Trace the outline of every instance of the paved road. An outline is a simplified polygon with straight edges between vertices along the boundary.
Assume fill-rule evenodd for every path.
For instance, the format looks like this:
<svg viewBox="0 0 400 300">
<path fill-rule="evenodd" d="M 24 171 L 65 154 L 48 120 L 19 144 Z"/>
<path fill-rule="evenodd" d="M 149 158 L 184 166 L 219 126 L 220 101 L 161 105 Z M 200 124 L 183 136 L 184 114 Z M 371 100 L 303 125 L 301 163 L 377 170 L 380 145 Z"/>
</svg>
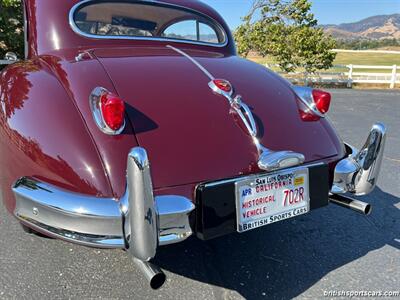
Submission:
<svg viewBox="0 0 400 300">
<path fill-rule="evenodd" d="M 324 290 L 393 290 L 400 287 L 400 134 L 400 91 L 369 91 L 333 90 L 334 100 L 330 116 L 343 138 L 358 146 L 362 144 L 372 123 L 376 120 L 383 120 L 390 127 L 380 184 L 374 193 L 363 198 L 374 206 L 372 216 L 365 217 L 336 206 L 330 206 L 295 219 L 271 225 L 244 235 L 231 235 L 205 244 L 194 239 L 181 244 L 161 249 L 158 260 L 168 276 L 168 281 L 160 291 L 151 291 L 128 257 L 122 251 L 90 249 L 55 240 L 25 234 L 14 219 L 4 212 L 4 207 L 0 205 L 0 298 L 56 299 L 61 298 L 210 299 L 259 299 L 322 298 Z"/>
</svg>

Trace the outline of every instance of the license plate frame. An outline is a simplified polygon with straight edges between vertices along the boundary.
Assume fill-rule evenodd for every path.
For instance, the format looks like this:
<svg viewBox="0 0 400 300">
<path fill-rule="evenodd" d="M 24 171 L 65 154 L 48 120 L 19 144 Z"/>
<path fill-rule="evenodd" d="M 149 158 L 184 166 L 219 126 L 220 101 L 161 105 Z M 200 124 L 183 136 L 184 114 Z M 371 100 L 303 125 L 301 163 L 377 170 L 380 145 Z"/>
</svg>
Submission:
<svg viewBox="0 0 400 300">
<path fill-rule="evenodd" d="M 309 169 L 305 167 L 282 170 L 266 174 L 262 174 L 241 180 L 235 182 L 236 227 L 236 231 L 241 233 L 261 227 L 308 213 L 310 210 L 310 180 Z M 297 200 L 301 199 L 300 194 L 300 188 L 304 188 L 303 195 L 303 199 L 296 203 L 295 194 L 297 188 Z M 286 196 L 286 203 L 281 203 L 284 199 L 281 198 Z M 288 189 L 289 195 L 285 196 Z M 294 203 L 289 203 L 291 198 Z M 292 195 L 290 191 L 294 191 Z M 275 188 L 277 183 L 278 188 Z M 253 200 L 254 194 L 256 196 Z"/>
</svg>

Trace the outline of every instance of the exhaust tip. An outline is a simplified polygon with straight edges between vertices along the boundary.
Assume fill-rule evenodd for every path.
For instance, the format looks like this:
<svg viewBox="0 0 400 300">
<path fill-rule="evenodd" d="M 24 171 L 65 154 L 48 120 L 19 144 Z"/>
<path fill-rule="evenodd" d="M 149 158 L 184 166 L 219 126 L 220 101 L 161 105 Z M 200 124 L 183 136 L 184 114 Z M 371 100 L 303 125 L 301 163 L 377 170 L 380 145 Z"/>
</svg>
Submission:
<svg viewBox="0 0 400 300">
<path fill-rule="evenodd" d="M 351 198 L 344 195 L 337 194 L 333 194 L 328 198 L 330 198 L 330 202 L 331 202 L 338 205 L 352 210 L 355 211 L 364 215 L 368 215 L 370 214 L 372 210 L 372 206 L 368 203 L 354 199 Z"/>
<path fill-rule="evenodd" d="M 365 207 L 364 212 L 365 215 L 370 215 L 372 210 L 372 206 L 369 204 L 368 203 Z"/>
<path fill-rule="evenodd" d="M 142 261 L 136 258 L 133 258 L 134 263 L 136 264 L 143 273 L 145 277 L 148 281 L 152 289 L 156 290 L 162 287 L 166 280 L 166 276 L 164 272 L 156 265 L 150 262 Z"/>
<path fill-rule="evenodd" d="M 160 273 L 155 274 L 151 280 L 150 281 L 150 287 L 154 290 L 156 290 L 162 287 L 164 284 L 166 280 L 166 275 L 162 272 L 158 272 Z"/>
</svg>

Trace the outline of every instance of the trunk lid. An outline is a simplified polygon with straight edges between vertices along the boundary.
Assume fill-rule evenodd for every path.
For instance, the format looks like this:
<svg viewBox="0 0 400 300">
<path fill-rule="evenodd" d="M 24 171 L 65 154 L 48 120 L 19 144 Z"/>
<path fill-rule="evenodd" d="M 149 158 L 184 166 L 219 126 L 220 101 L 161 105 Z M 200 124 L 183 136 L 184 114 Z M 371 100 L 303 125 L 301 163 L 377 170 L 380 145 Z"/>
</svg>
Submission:
<svg viewBox="0 0 400 300">
<path fill-rule="evenodd" d="M 127 112 L 134 129 L 138 143 L 148 151 L 155 188 L 222 179 L 252 173 L 259 171 L 256 165 L 258 157 L 257 151 L 250 137 L 242 128 L 240 122 L 236 122 L 230 112 L 230 105 L 224 97 L 214 94 L 208 86 L 209 78 L 187 58 L 168 48 L 145 48 L 136 47 L 120 49 L 99 49 L 94 52 L 113 82 L 118 93 L 127 102 Z M 300 118 L 294 94 L 285 81 L 263 67 L 234 56 L 225 57 L 218 53 L 186 49 L 182 49 L 192 56 L 217 78 L 222 78 L 231 82 L 238 94 L 242 95 L 245 102 L 252 109 L 258 126 L 259 136 L 264 146 L 273 150 L 290 150 L 303 153 L 307 162 L 338 155 L 341 150 L 336 136 L 326 119 L 316 122 L 303 122 Z"/>
</svg>

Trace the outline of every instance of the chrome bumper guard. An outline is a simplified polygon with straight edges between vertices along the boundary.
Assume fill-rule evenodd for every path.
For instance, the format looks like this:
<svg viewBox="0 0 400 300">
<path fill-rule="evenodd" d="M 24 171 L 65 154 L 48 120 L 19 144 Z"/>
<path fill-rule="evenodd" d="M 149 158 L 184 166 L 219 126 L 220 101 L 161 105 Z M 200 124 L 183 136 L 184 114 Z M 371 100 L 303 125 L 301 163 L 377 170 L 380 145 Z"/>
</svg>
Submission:
<svg viewBox="0 0 400 300">
<path fill-rule="evenodd" d="M 24 224 L 48 235 L 74 243 L 101 248 L 120 248 L 127 249 L 135 258 L 145 262 L 155 257 L 157 246 L 181 242 L 190 236 L 192 232 L 189 222 L 189 215 L 195 208 L 194 204 L 187 198 L 173 195 L 154 197 L 149 162 L 146 151 L 139 147 L 131 150 L 128 156 L 127 169 L 127 186 L 125 195 L 121 199 L 105 198 L 99 198 L 70 192 L 32 178 L 25 177 L 17 181 L 12 189 L 16 198 L 15 216 Z"/>
<path fill-rule="evenodd" d="M 358 196 L 366 195 L 373 191 L 377 183 L 381 166 L 385 146 L 386 134 L 386 126 L 380 123 L 374 124 L 364 145 L 359 151 L 351 146 L 347 145 L 351 152 L 348 157 L 340 161 L 336 166 L 334 173 L 334 179 L 331 191 L 332 194 L 342 194 L 348 192 Z"/>
</svg>

